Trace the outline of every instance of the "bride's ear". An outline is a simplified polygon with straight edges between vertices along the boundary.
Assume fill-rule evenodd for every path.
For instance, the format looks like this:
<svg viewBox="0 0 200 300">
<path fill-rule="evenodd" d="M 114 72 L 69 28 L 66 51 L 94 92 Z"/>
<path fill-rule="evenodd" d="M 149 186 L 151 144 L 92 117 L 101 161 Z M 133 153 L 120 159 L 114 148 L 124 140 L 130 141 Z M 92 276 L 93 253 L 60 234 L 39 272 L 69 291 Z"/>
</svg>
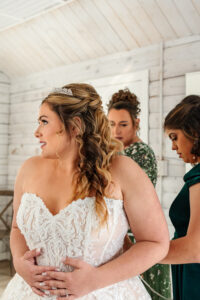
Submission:
<svg viewBox="0 0 200 300">
<path fill-rule="evenodd" d="M 74 125 L 72 127 L 72 134 L 75 136 L 80 135 L 82 132 L 82 123 L 80 117 L 77 116 L 73 118 L 73 121 Z"/>
</svg>

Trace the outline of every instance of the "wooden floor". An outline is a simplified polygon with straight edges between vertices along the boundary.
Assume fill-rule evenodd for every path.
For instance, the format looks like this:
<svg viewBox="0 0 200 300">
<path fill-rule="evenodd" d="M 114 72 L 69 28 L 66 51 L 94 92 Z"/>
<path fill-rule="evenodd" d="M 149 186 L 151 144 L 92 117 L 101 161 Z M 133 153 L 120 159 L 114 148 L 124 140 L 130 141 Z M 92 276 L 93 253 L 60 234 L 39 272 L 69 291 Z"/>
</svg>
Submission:
<svg viewBox="0 0 200 300">
<path fill-rule="evenodd" d="M 0 298 L 7 284 L 11 278 L 10 270 L 9 261 L 0 261 Z"/>
</svg>

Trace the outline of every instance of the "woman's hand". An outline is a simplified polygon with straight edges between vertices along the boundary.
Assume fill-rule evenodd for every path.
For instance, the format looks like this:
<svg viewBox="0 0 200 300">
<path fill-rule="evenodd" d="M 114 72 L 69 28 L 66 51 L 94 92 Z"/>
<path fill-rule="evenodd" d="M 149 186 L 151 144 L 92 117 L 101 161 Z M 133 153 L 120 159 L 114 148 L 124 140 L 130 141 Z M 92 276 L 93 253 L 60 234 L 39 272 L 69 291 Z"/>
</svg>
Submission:
<svg viewBox="0 0 200 300">
<path fill-rule="evenodd" d="M 15 267 L 18 274 L 29 284 L 33 291 L 35 293 L 40 296 L 42 296 L 46 294 L 39 289 L 43 288 L 44 287 L 40 284 L 46 280 L 50 279 L 50 277 L 46 275 L 46 271 L 56 270 L 56 267 L 41 266 L 37 266 L 36 263 L 36 257 L 40 255 L 41 253 L 40 249 L 33 249 L 35 250 L 28 251 L 21 257 L 19 259 L 15 259 Z"/>
<path fill-rule="evenodd" d="M 68 257 L 62 262 L 66 265 L 68 265 L 74 268 L 74 272 L 47 272 L 47 275 L 51 277 L 51 280 L 44 281 L 44 286 L 52 289 L 45 292 L 49 295 L 54 295 L 58 296 L 57 300 L 73 300 L 77 298 L 81 297 L 89 293 L 98 288 L 98 282 L 95 276 L 97 269 L 89 264 L 79 259 L 69 258 Z"/>
</svg>

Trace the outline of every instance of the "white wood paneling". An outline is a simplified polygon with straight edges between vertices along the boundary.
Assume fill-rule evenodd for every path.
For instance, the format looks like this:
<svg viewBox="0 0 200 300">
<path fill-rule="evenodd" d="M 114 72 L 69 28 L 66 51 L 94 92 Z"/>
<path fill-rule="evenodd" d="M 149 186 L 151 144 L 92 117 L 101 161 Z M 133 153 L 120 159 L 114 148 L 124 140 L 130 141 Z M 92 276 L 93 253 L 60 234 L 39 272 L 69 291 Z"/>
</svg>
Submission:
<svg viewBox="0 0 200 300">
<path fill-rule="evenodd" d="M 193 5 L 196 9 L 200 16 L 200 1 L 198 0 L 192 0 L 192 3 Z"/>
<path fill-rule="evenodd" d="M 89 45 L 93 50 L 95 50 L 96 55 L 97 55 L 101 56 L 106 54 L 106 52 L 104 48 L 104 45 L 102 45 L 102 41 L 99 41 L 97 35 L 96 36 L 97 32 L 96 33 L 94 26 L 93 28 L 93 23 L 90 17 L 80 5 L 81 4 L 75 3 L 77 2 L 73 2 L 71 3 L 70 3 L 67 11 L 70 15 L 73 22 L 74 27 L 75 27 L 82 37 L 84 43 Z"/>
<path fill-rule="evenodd" d="M 95 48 L 91 46 L 93 41 L 90 41 L 88 37 L 87 32 L 85 33 L 83 29 L 80 24 L 81 24 L 78 18 L 74 15 L 72 10 L 69 8 L 67 9 L 60 10 L 59 14 L 64 16 L 63 17 L 62 21 L 63 23 L 62 27 L 66 26 L 68 27 L 73 37 L 75 43 L 75 47 L 79 50 L 79 48 L 87 54 L 88 59 L 91 58 L 93 58 L 97 56 L 97 52 Z M 67 24 L 64 23 L 67 22 Z"/>
<path fill-rule="evenodd" d="M 66 64 L 75 62 L 79 60 L 79 58 L 73 50 L 66 36 L 64 40 L 63 31 L 55 31 L 54 29 L 54 25 L 52 21 L 52 18 L 47 18 L 47 16 L 44 16 L 41 21 L 40 24 L 40 30 L 37 37 L 40 49 L 43 50 L 45 56 L 50 56 L 53 62 L 55 59 L 55 63 L 59 65 L 60 64 Z M 34 23 L 32 27 L 34 35 L 37 31 L 37 24 Z M 34 36 L 33 35 L 33 40 L 35 40 Z M 57 45 L 55 48 L 55 44 Z M 67 47 L 67 52 L 66 50 Z"/>
<path fill-rule="evenodd" d="M 54 42 L 53 43 L 53 47 L 55 47 L 55 42 L 59 39 L 62 44 L 62 49 L 63 47 L 67 53 L 68 51 L 68 47 L 72 48 L 71 49 L 71 50 L 78 59 L 78 61 L 83 61 L 88 59 L 89 57 L 87 52 L 84 47 L 77 47 L 77 44 L 81 42 L 78 37 L 77 34 L 76 30 L 74 28 L 71 23 L 70 23 L 65 26 L 64 27 L 64 22 L 66 22 L 66 18 L 62 12 L 63 11 L 55 11 L 57 12 L 52 12 L 52 15 L 55 20 L 55 21 L 59 27 L 55 28 L 53 25 L 53 21 L 51 18 L 52 25 L 48 32 L 50 32 L 51 38 Z M 48 25 L 48 16 L 46 16 L 46 22 Z M 60 31 L 59 28 L 63 28 Z"/>
<path fill-rule="evenodd" d="M 95 3 L 101 12 L 105 17 L 117 33 L 119 37 L 125 45 L 126 46 L 126 50 L 129 50 L 133 48 L 138 47 L 138 45 L 136 41 L 132 35 L 127 31 L 125 26 L 113 9 L 113 8 L 116 4 L 112 0 L 112 4 L 110 1 L 103 0 L 99 1 L 97 0 L 93 0 L 95 1 Z"/>
<path fill-rule="evenodd" d="M 41 15 L 48 11 L 55 9 L 64 5 L 66 0 L 28 0 L 30 1 L 23 0 L 13 1 L 1 0 L 0 5 L 0 14 L 1 18 L 0 25 L 0 29 L 4 30 L 6 29 L 25 22 L 39 15 Z M 68 2 L 73 0 L 67 0 Z"/>
<path fill-rule="evenodd" d="M 84 62 L 66 66 L 64 66 L 37 74 L 29 74 L 28 76 L 20 78 L 16 78 L 12 81 L 11 92 L 11 97 L 15 97 L 15 101 L 20 101 L 20 97 L 23 97 L 24 101 L 31 100 L 31 96 L 33 99 L 41 99 L 39 92 L 41 88 L 44 92 L 43 96 L 45 96 L 45 87 L 59 86 L 63 85 L 67 82 L 87 80 L 93 78 L 99 78 L 103 76 L 110 76 L 115 74 L 132 72 L 132 71 L 136 72 L 142 69 L 150 69 L 150 80 L 158 80 L 159 76 L 159 72 L 158 68 L 159 64 L 159 45 L 154 45 L 143 48 L 108 56 Z M 19 95 L 23 92 L 28 92 L 27 94 Z M 31 92 L 35 94 L 32 96 L 30 94 Z M 153 77 L 151 77 L 152 73 Z"/>
<path fill-rule="evenodd" d="M 7 104 L 5 103 L 0 103 L 0 114 L 4 113 L 7 114 L 9 113 L 9 108 Z M 1 95 L 0 97 L 1 99 Z"/>
<path fill-rule="evenodd" d="M 95 44 L 95 47 L 98 47 L 98 53 L 101 57 L 102 56 L 106 55 L 107 53 L 111 53 L 110 49 L 109 44 L 105 43 L 104 32 L 99 30 L 98 26 L 96 26 L 96 23 L 93 18 L 91 12 L 89 13 L 86 11 L 83 5 L 81 5 L 81 1 L 76 1 L 78 2 L 72 2 L 70 5 L 72 11 L 74 15 L 80 21 L 86 32 L 88 31 L 88 36 L 86 35 L 85 37 L 87 42 L 88 40 Z"/>
<path fill-rule="evenodd" d="M 105 18 L 101 13 L 93 0 L 83 0 L 79 1 L 80 5 L 85 9 L 88 15 L 90 15 L 93 20 L 93 27 L 94 25 L 97 31 L 97 35 L 103 35 L 104 39 L 104 43 L 108 49 L 109 53 L 112 53 L 125 50 L 125 47 L 119 38 L 116 32 L 114 31 Z M 92 14 L 90 13 L 93 12 Z"/>
<path fill-rule="evenodd" d="M 190 72 L 192 73 L 187 73 L 186 76 L 186 96 L 191 94 L 200 95 L 200 72 Z"/>
<path fill-rule="evenodd" d="M 0 30 L 0 69 L 13 78 L 60 67 L 99 58 L 129 50 L 132 50 L 164 41 L 170 41 L 174 39 L 189 36 L 193 34 L 200 35 L 200 0 L 165 0 L 75 0 L 66 1 L 58 0 L 40 0 L 30 1 L 20 0 L 20 6 L 18 6 L 16 1 L 12 0 L 8 2 L 4 0 L 0 4 L 0 14 L 10 14 L 10 18 L 21 23 L 4 30 Z M 150 75 L 156 77 L 158 74 L 157 70 L 150 69 Z M 0 29 L 3 25 L 3 18 L 0 18 Z"/>
<path fill-rule="evenodd" d="M 138 0 L 133 1 L 131 0 L 122 0 L 124 4 L 131 13 L 132 15 L 143 30 L 147 37 L 150 42 L 151 43 L 155 43 L 161 40 L 161 36 L 158 30 L 157 30 L 150 17 L 142 7 L 139 2 Z"/>
<path fill-rule="evenodd" d="M 177 38 L 177 36 L 174 30 L 163 13 L 162 12 L 160 8 L 157 4 L 155 0 L 147 0 L 149 1 L 143 0 L 138 0 L 141 6 L 142 6 L 146 13 L 149 17 L 156 28 L 159 32 L 162 37 L 162 39 L 173 39 Z"/>
<path fill-rule="evenodd" d="M 172 77 L 176 77 L 189 72 L 194 71 L 198 71 L 200 68 L 199 52 L 200 50 L 200 36 L 194 41 L 182 44 L 175 45 L 172 47 L 166 47 L 164 53 L 164 58 L 165 62 L 164 69 L 164 74 L 165 78 Z"/>
<path fill-rule="evenodd" d="M 6 124 L 0 124 L 0 134 L 3 135 L 1 134 L 6 135 L 8 134 L 8 125 Z"/>
<path fill-rule="evenodd" d="M 0 120 L 1 124 L 8 124 L 8 121 L 9 115 L 5 113 L 1 112 L 0 113 Z"/>
<path fill-rule="evenodd" d="M 61 2 L 60 1 L 52 0 L 39 0 L 41 1 L 29 0 L 28 2 L 23 0 L 17 0 L 15 4 L 11 1 L 5 0 L 1 0 L 0 8 L 1 12 L 5 12 L 8 16 L 12 17 L 13 16 L 17 19 L 22 20 L 20 19 L 25 19 L 31 16 L 35 15 L 44 10 L 57 5 Z"/>
<path fill-rule="evenodd" d="M 199 34 L 200 22 L 200 16 L 196 8 L 191 0 L 184 0 L 180 1 L 178 0 L 174 0 L 175 3 L 179 11 L 181 12 L 182 16 L 185 20 L 185 21 L 192 32 L 194 34 Z"/>
<path fill-rule="evenodd" d="M 117 14 L 120 12 L 119 17 L 121 21 L 122 22 L 123 22 L 126 29 L 130 34 L 135 41 L 138 46 L 140 47 L 144 46 L 149 45 L 149 40 L 145 32 L 145 31 L 142 30 L 139 24 L 135 21 L 134 17 L 131 13 L 130 8 L 129 8 L 126 6 L 124 4 L 121 0 L 117 0 L 119 1 L 116 1 L 114 6 L 113 7 L 114 12 Z M 112 0 L 108 0 L 109 3 L 112 7 Z"/>
<path fill-rule="evenodd" d="M 8 168 L 8 133 L 9 113 L 9 95 L 10 91 L 9 86 L 9 81 L 8 77 L 4 74 L 0 72 L 0 188 L 4 188 L 4 190 L 7 186 Z"/>
<path fill-rule="evenodd" d="M 6 134 L 1 134 L 0 145 L 8 145 L 8 135 Z M 8 157 L 4 158 L 7 159 L 7 158 Z"/>
<path fill-rule="evenodd" d="M 172 0 L 162 1 L 164 0 L 158 0 L 156 1 L 162 12 L 168 20 L 169 24 L 173 27 L 175 32 L 177 36 L 183 36 L 192 34 L 192 32 L 185 21 L 184 20 L 184 19 L 177 8 L 175 4 L 174 6 L 174 1 Z"/>
</svg>

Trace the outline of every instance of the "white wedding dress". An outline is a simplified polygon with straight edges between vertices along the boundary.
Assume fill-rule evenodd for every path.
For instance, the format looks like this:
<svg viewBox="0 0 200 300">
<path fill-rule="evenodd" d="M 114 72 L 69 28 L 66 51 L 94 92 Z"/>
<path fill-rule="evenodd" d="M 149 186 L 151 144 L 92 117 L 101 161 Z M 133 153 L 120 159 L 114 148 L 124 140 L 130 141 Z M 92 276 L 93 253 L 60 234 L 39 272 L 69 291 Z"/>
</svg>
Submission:
<svg viewBox="0 0 200 300">
<path fill-rule="evenodd" d="M 25 193 L 22 197 L 21 203 L 17 215 L 17 222 L 18 226 L 25 238 L 27 244 L 30 249 L 42 248 L 42 254 L 37 259 L 38 265 L 58 266 L 62 271 L 70 272 L 69 268 L 62 263 L 62 259 L 67 256 L 70 257 L 80 257 L 85 261 L 94 266 L 98 266 L 114 258 L 122 253 L 124 238 L 129 227 L 123 207 L 123 201 L 105 198 L 109 214 L 108 225 L 98 230 L 98 220 L 95 210 L 95 197 L 89 197 L 75 201 L 63 209 L 57 215 L 52 215 L 40 197 L 30 193 Z M 85 300 L 147 300 L 151 299 L 149 295 L 138 277 L 134 277 L 126 280 L 93 292 L 78 299 Z M 49 296 L 41 297 L 35 294 L 26 282 L 16 273 L 9 283 L 3 295 L 2 300 L 52 300 L 57 298 L 54 296 Z"/>
</svg>

